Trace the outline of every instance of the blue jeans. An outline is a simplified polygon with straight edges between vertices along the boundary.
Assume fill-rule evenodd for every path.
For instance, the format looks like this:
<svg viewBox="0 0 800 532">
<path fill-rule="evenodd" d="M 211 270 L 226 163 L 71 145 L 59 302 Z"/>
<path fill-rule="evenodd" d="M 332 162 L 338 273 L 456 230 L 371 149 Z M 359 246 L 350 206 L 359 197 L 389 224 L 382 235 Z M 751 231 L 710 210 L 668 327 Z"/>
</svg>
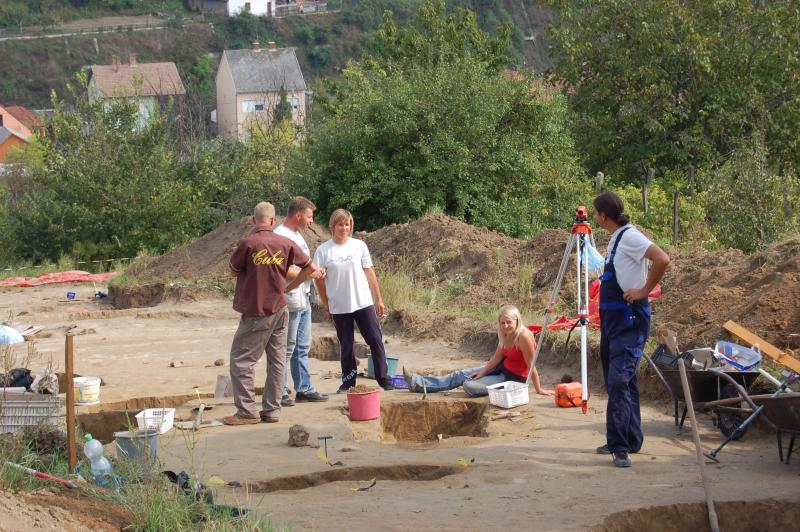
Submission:
<svg viewBox="0 0 800 532">
<path fill-rule="evenodd" d="M 464 392 L 471 397 L 475 397 L 488 395 L 487 386 L 504 382 L 507 380 L 502 373 L 490 374 L 477 379 L 469 379 L 469 376 L 481 370 L 484 366 L 456 371 L 444 376 L 428 376 L 414 375 L 409 386 L 409 391 L 420 393 L 424 391 L 431 393 L 446 391 L 454 389 L 463 385 Z"/>
<path fill-rule="evenodd" d="M 311 343 L 311 306 L 307 295 L 305 311 L 289 312 L 286 356 L 294 384 L 295 392 L 312 393 L 316 391 L 311 382 L 308 357 Z M 283 395 L 288 395 L 288 380 L 289 370 L 285 374 Z"/>
</svg>

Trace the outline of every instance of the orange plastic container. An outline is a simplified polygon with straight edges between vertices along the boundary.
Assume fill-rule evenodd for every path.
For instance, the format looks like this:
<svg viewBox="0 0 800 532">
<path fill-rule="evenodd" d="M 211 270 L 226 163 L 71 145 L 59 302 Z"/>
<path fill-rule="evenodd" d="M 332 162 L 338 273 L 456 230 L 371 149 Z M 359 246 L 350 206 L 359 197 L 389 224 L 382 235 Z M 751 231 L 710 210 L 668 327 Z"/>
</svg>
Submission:
<svg viewBox="0 0 800 532">
<path fill-rule="evenodd" d="M 555 386 L 555 400 L 556 406 L 564 408 L 577 407 L 581 406 L 582 402 L 582 386 L 580 382 L 572 382 L 568 383 L 562 383 Z"/>
</svg>

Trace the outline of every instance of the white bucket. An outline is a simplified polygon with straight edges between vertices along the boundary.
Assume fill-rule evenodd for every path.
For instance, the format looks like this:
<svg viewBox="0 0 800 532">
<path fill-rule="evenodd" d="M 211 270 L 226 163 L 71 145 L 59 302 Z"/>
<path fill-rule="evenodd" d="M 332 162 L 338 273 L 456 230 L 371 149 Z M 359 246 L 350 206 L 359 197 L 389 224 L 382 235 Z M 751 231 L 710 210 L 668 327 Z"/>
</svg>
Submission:
<svg viewBox="0 0 800 532">
<path fill-rule="evenodd" d="M 74 395 L 76 405 L 93 405 L 99 403 L 100 387 L 101 379 L 96 377 L 74 377 Z"/>
</svg>

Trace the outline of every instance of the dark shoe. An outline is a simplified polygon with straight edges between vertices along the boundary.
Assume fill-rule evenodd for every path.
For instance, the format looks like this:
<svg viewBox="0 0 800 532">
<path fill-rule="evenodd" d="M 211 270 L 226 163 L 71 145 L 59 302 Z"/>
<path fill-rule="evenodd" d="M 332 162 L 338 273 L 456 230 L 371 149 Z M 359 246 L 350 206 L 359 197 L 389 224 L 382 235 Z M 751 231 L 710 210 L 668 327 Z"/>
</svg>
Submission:
<svg viewBox="0 0 800 532">
<path fill-rule="evenodd" d="M 337 391 L 336 394 L 344 394 L 348 393 L 349 387 L 340 386 Z"/>
<path fill-rule="evenodd" d="M 260 416 L 260 420 L 261 422 L 272 423 L 276 423 L 280 420 L 279 419 L 278 417 L 271 416 L 265 413 L 261 413 Z"/>
<path fill-rule="evenodd" d="M 596 449 L 597 454 L 611 454 L 607 444 L 601 446 Z M 630 454 L 635 454 L 639 451 L 629 451 Z"/>
<path fill-rule="evenodd" d="M 618 452 L 613 454 L 613 465 L 620 468 L 631 467 L 632 463 L 630 458 L 626 452 Z"/>
<path fill-rule="evenodd" d="M 321 402 L 328 401 L 329 397 L 318 392 L 314 391 L 315 392 L 297 392 L 295 398 L 295 402 Z"/>
<path fill-rule="evenodd" d="M 392 384 L 391 379 L 384 384 L 380 386 L 386 391 L 390 391 L 395 390 L 395 386 Z"/>
<path fill-rule="evenodd" d="M 236 426 L 240 425 L 255 424 L 259 423 L 260 421 L 259 417 L 255 416 L 251 417 L 245 417 L 237 415 L 231 415 L 233 416 L 223 417 L 222 422 L 226 425 Z"/>
<path fill-rule="evenodd" d="M 283 407 L 290 407 L 294 406 L 295 402 L 289 395 L 285 395 L 281 397 L 280 405 Z"/>
</svg>

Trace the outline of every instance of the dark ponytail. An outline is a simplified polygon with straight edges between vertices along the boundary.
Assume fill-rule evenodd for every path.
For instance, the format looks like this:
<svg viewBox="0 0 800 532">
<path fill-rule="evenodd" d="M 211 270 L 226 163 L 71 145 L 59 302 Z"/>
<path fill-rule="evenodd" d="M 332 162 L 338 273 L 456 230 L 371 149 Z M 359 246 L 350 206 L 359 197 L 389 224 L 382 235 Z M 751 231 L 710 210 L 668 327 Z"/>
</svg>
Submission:
<svg viewBox="0 0 800 532">
<path fill-rule="evenodd" d="M 623 226 L 627 225 L 630 221 L 629 216 L 624 213 L 624 205 L 622 199 L 612 192 L 607 191 L 598 195 L 594 200 L 593 205 L 596 211 L 604 214 L 618 225 Z"/>
</svg>

